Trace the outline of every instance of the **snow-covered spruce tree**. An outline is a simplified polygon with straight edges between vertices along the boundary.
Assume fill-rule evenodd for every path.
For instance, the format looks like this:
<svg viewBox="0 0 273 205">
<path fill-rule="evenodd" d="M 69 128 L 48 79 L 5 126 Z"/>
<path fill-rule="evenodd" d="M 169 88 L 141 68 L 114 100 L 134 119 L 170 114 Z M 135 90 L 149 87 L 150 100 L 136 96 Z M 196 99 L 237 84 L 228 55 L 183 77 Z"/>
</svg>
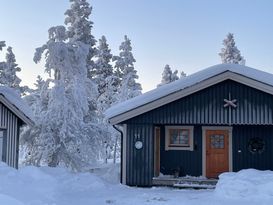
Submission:
<svg viewBox="0 0 273 205">
<path fill-rule="evenodd" d="M 2 49 L 6 46 L 5 41 L 0 41 L 0 51 L 2 51 Z M 5 62 L 1 62 L 0 60 L 0 72 L 4 69 L 6 65 Z"/>
<path fill-rule="evenodd" d="M 111 51 L 108 44 L 105 36 L 101 36 L 103 38 L 99 39 L 99 44 L 97 49 L 96 62 L 95 60 L 96 68 L 93 74 L 93 78 L 98 87 L 99 96 L 98 97 L 97 103 L 99 122 L 103 131 L 101 138 L 105 141 L 105 147 L 104 159 L 107 164 L 107 158 L 114 158 L 114 163 L 117 150 L 115 149 L 117 146 L 119 133 L 109 124 L 107 119 L 105 119 L 104 112 L 107 109 L 112 105 L 117 102 L 117 91 L 118 79 L 113 72 L 113 68 L 111 64 L 112 56 Z"/>
<path fill-rule="evenodd" d="M 99 44 L 97 49 L 97 53 L 95 57 L 97 58 L 95 62 L 96 66 L 96 67 L 93 74 L 93 78 L 95 82 L 98 86 L 98 90 L 99 94 L 100 95 L 106 91 L 106 82 L 108 77 L 112 77 L 113 75 L 113 68 L 111 64 L 110 65 L 113 55 L 112 57 L 111 51 L 108 44 L 105 36 L 102 36 L 100 40 L 99 38 Z"/>
<path fill-rule="evenodd" d="M 121 102 L 128 99 L 132 98 L 141 94 L 142 89 L 140 84 L 135 81 L 139 78 L 138 77 L 137 72 L 134 67 L 134 64 L 136 61 L 133 56 L 132 52 L 132 48 L 130 39 L 125 35 L 124 40 L 121 44 L 119 48 L 120 52 L 119 56 L 112 57 L 115 61 L 115 66 L 116 70 L 115 75 L 119 78 L 120 82 L 118 94 L 118 100 Z"/>
<path fill-rule="evenodd" d="M 180 79 L 186 77 L 188 75 L 183 71 L 181 71 L 180 75 Z"/>
<path fill-rule="evenodd" d="M 30 94 L 24 97 L 24 98 L 33 111 L 33 115 L 35 120 L 35 125 L 31 127 L 27 126 L 22 129 L 20 136 L 20 157 L 22 155 L 23 163 L 27 165 L 32 165 L 39 166 L 43 164 L 47 164 L 45 153 L 42 151 L 46 150 L 45 145 L 46 147 L 46 139 L 41 138 L 42 134 L 42 130 L 44 125 L 44 117 L 47 113 L 48 109 L 49 95 L 50 90 L 49 88 L 49 84 L 51 81 L 51 79 L 44 80 L 38 75 L 35 85 L 36 88 L 32 90 Z"/>
<path fill-rule="evenodd" d="M 161 82 L 160 85 L 159 83 L 157 87 L 164 85 L 179 79 L 178 75 L 178 71 L 176 70 L 173 72 L 168 64 L 166 64 L 163 71 L 162 76 Z"/>
<path fill-rule="evenodd" d="M 0 41 L 0 51 L 2 51 L 3 47 L 5 47 L 6 46 L 5 41 Z"/>
<path fill-rule="evenodd" d="M 68 27 L 67 28 L 68 39 L 73 42 L 78 41 L 83 43 L 89 46 L 89 51 L 87 57 L 87 62 L 88 76 L 91 80 L 93 73 L 93 71 L 96 67 L 92 57 L 94 57 L 96 53 L 96 49 L 95 47 L 96 41 L 94 37 L 91 33 L 93 25 L 93 23 L 89 18 L 91 14 L 92 10 L 92 8 L 89 3 L 85 0 L 70 0 L 71 4 L 70 9 L 68 9 L 65 13 L 66 17 L 65 19 L 65 23 Z"/>
<path fill-rule="evenodd" d="M 88 83 L 90 87 L 89 86 L 90 91 L 97 89 L 96 86 L 97 86 L 93 79 L 94 71 L 96 67 L 93 59 L 97 52 L 95 47 L 96 41 L 94 37 L 91 33 L 93 25 L 93 22 L 89 18 L 92 12 L 92 8 L 89 3 L 85 0 L 70 0 L 71 4 L 70 8 L 65 12 L 66 17 L 65 19 L 65 23 L 67 26 L 67 35 L 69 42 L 81 42 L 88 46 L 88 54 L 86 60 L 87 77 L 92 81 Z M 88 104 L 89 110 L 85 118 L 86 122 L 98 123 L 97 118 L 97 104 L 96 99 L 97 101 L 97 96 L 94 96 L 94 92 L 90 92 L 92 96 L 88 96 Z"/>
<path fill-rule="evenodd" d="M 84 118 L 88 111 L 88 96 L 91 96 L 90 92 L 95 91 L 88 89 L 89 78 L 87 78 L 86 59 L 89 52 L 89 46 L 78 40 L 66 42 L 68 36 L 65 27 L 61 26 L 49 28 L 49 39 L 47 43 L 41 47 L 36 49 L 34 60 L 37 64 L 41 60 L 42 54 L 45 53 L 46 58 L 45 71 L 49 73 L 54 73 L 53 86 L 49 93 L 48 105 L 47 110 L 42 119 L 42 124 L 41 133 L 39 137 L 40 141 L 43 146 L 41 152 L 48 165 L 54 167 L 59 165 L 63 165 L 75 170 L 79 170 L 97 157 L 97 152 L 96 148 L 100 149 L 96 143 L 97 132 L 96 125 L 85 123 Z"/>
<path fill-rule="evenodd" d="M 219 54 L 221 58 L 223 64 L 224 63 L 229 63 L 245 65 L 245 60 L 238 49 L 235 44 L 234 36 L 232 33 L 228 33 L 226 39 L 223 40 L 223 42 L 224 48 L 222 48 L 220 53 Z"/>
<path fill-rule="evenodd" d="M 19 94 L 24 95 L 29 91 L 29 88 L 26 86 L 20 86 L 21 79 L 18 77 L 16 73 L 21 71 L 21 69 L 16 62 L 16 59 L 14 54 L 12 50 L 12 47 L 8 47 L 7 50 L 6 57 L 6 61 L 4 62 L 2 62 L 0 72 L 0 84 L 3 85 L 10 87 L 16 90 Z"/>
</svg>

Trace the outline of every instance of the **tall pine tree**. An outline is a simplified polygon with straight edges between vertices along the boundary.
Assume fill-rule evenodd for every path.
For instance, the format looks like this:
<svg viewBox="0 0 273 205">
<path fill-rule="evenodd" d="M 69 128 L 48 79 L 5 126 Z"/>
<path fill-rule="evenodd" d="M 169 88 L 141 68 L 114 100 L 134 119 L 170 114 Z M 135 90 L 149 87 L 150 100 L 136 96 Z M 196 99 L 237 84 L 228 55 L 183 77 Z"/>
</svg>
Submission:
<svg viewBox="0 0 273 205">
<path fill-rule="evenodd" d="M 97 113 L 97 97 L 96 84 L 94 81 L 94 71 L 96 68 L 94 60 L 94 56 L 96 55 L 97 51 L 95 46 L 96 42 L 94 37 L 91 32 L 93 26 L 93 22 L 89 19 L 92 11 L 92 8 L 89 3 L 85 0 L 70 0 L 71 4 L 69 9 L 65 13 L 66 17 L 65 19 L 65 23 L 67 26 L 67 37 L 70 42 L 81 42 L 88 46 L 88 54 L 86 60 L 87 77 L 92 81 L 88 85 L 91 92 L 89 97 L 88 95 L 88 103 L 89 111 L 85 117 L 85 121 L 97 123 L 96 117 Z"/>
<path fill-rule="evenodd" d="M 106 82 L 108 77 L 113 76 L 113 68 L 111 64 L 112 56 L 111 51 L 108 44 L 105 36 L 102 36 L 100 40 L 99 38 L 99 45 L 98 45 L 96 57 L 97 58 L 96 62 L 95 60 L 96 68 L 94 71 L 93 79 L 98 86 L 98 90 L 99 94 L 100 95 L 106 91 Z"/>
<path fill-rule="evenodd" d="M 92 11 L 92 8 L 89 3 L 85 0 L 70 0 L 71 4 L 70 9 L 68 9 L 65 13 L 66 17 L 65 19 L 65 23 L 68 27 L 67 29 L 68 39 L 73 42 L 78 41 L 83 43 L 89 46 L 89 50 L 87 58 L 87 62 L 88 76 L 91 79 L 93 75 L 93 71 L 95 68 L 95 64 L 93 58 L 96 54 L 96 49 L 95 47 L 96 41 L 94 37 L 91 33 L 93 25 L 93 22 L 89 19 Z"/>
<path fill-rule="evenodd" d="M 168 64 L 166 64 L 163 71 L 162 76 L 161 82 L 160 85 L 159 83 L 157 87 L 164 85 L 179 79 L 178 75 L 178 71 L 176 70 L 173 72 L 171 68 Z"/>
<path fill-rule="evenodd" d="M 80 170 L 96 157 L 99 153 L 94 149 L 99 148 L 96 139 L 96 126 L 94 125 L 85 123 L 84 118 L 88 111 L 88 100 L 90 90 L 87 86 L 90 80 L 87 78 L 86 59 L 89 52 L 89 46 L 75 39 L 68 42 L 65 41 L 68 38 L 65 27 L 61 26 L 49 28 L 49 39 L 47 43 L 41 47 L 37 49 L 34 58 L 35 63 L 40 61 L 43 53 L 46 53 L 46 58 L 45 71 L 49 73 L 54 73 L 53 86 L 50 91 L 47 110 L 42 119 L 42 131 L 39 137 L 42 144 L 44 144 L 44 149 L 40 151 L 43 153 L 43 157 L 49 166 L 55 166 L 62 164 L 75 170 Z"/>
<path fill-rule="evenodd" d="M 0 66 L 0 84 L 14 89 L 19 93 L 17 94 L 25 95 L 29 90 L 30 89 L 26 86 L 20 86 L 21 80 L 17 75 L 17 73 L 21 71 L 21 69 L 16 62 L 16 59 L 11 46 L 7 48 L 6 58 L 5 62 L 2 62 Z M 1 44 L 4 45 L 6 44 Z"/>
<path fill-rule="evenodd" d="M 235 44 L 234 36 L 232 33 L 228 33 L 226 39 L 223 40 L 223 42 L 224 48 L 222 48 L 220 53 L 219 54 L 221 58 L 222 62 L 223 63 L 227 63 L 238 64 L 245 65 L 245 60 L 238 49 Z"/>
<path fill-rule="evenodd" d="M 138 78 L 137 72 L 134 67 L 134 64 L 136 61 L 133 56 L 132 52 L 132 48 L 130 39 L 125 35 L 124 38 L 124 42 L 122 42 L 119 48 L 120 52 L 119 56 L 115 56 L 113 59 L 115 60 L 116 75 L 119 79 L 120 81 L 119 92 L 119 96 L 118 98 L 121 102 L 128 99 L 132 98 L 141 94 L 142 89 L 140 83 L 135 82 Z"/>
</svg>

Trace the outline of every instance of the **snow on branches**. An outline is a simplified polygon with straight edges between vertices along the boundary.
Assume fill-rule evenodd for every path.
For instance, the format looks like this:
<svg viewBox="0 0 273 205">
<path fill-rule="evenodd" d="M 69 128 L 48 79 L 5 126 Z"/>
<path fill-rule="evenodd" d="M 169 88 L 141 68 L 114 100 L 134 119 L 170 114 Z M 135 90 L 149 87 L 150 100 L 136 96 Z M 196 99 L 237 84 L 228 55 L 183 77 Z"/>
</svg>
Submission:
<svg viewBox="0 0 273 205">
<path fill-rule="evenodd" d="M 245 60 L 241 54 L 239 50 L 236 46 L 235 43 L 234 36 L 232 33 L 228 33 L 226 39 L 223 40 L 223 42 L 224 48 L 222 48 L 220 53 L 219 54 L 221 58 L 223 64 L 224 63 L 229 63 L 245 65 Z"/>
</svg>

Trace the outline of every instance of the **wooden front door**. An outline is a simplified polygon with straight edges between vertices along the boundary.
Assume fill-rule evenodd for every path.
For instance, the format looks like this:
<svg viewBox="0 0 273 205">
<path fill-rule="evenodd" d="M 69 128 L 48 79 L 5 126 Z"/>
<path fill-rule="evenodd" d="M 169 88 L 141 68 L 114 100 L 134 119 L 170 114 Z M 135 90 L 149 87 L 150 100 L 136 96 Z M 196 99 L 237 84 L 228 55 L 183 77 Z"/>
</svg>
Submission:
<svg viewBox="0 0 273 205">
<path fill-rule="evenodd" d="M 221 173 L 229 171 L 229 134 L 228 130 L 206 130 L 206 177 L 211 178 L 217 178 Z"/>
</svg>

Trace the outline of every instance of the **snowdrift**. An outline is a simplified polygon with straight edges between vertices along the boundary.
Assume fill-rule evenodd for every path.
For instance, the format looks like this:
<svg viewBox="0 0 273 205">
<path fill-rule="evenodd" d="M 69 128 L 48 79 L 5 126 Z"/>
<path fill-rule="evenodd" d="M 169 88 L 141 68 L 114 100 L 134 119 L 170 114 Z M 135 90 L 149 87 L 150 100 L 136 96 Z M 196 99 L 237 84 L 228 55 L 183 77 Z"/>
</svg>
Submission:
<svg viewBox="0 0 273 205">
<path fill-rule="evenodd" d="M 247 170 L 242 170 L 236 173 L 232 172 L 224 173 L 219 176 L 219 180 L 216 186 L 215 192 L 217 196 L 222 197 L 231 198 L 235 198 L 262 199 L 266 199 L 273 198 L 273 171 L 260 171 L 253 169 L 245 169 Z"/>
<path fill-rule="evenodd" d="M 220 179 L 215 191 L 209 190 L 191 190 L 193 189 L 183 190 L 163 187 L 143 188 L 129 187 L 121 185 L 117 182 L 117 176 L 119 168 L 118 165 L 109 167 L 102 167 L 93 173 L 74 173 L 62 168 L 36 167 L 30 166 L 22 168 L 18 170 L 11 168 L 0 162 L 0 205 L 86 205 L 108 204 L 119 205 L 137 205 L 141 204 L 158 205 L 210 205 L 214 204 L 229 205 L 271 205 L 273 200 L 273 171 L 244 170 L 237 173 L 228 173 L 220 175 Z"/>
<path fill-rule="evenodd" d="M 0 204 L 13 205 L 19 205 L 26 202 L 37 205 L 49 203 L 56 204 L 56 197 L 61 201 L 71 200 L 70 196 L 79 194 L 80 193 L 91 193 L 99 189 L 104 189 L 106 186 L 104 181 L 95 175 L 90 173 L 72 173 L 67 170 L 62 168 L 36 167 L 30 166 L 22 168 L 18 170 L 12 168 L 1 162 L 0 163 Z"/>
</svg>

